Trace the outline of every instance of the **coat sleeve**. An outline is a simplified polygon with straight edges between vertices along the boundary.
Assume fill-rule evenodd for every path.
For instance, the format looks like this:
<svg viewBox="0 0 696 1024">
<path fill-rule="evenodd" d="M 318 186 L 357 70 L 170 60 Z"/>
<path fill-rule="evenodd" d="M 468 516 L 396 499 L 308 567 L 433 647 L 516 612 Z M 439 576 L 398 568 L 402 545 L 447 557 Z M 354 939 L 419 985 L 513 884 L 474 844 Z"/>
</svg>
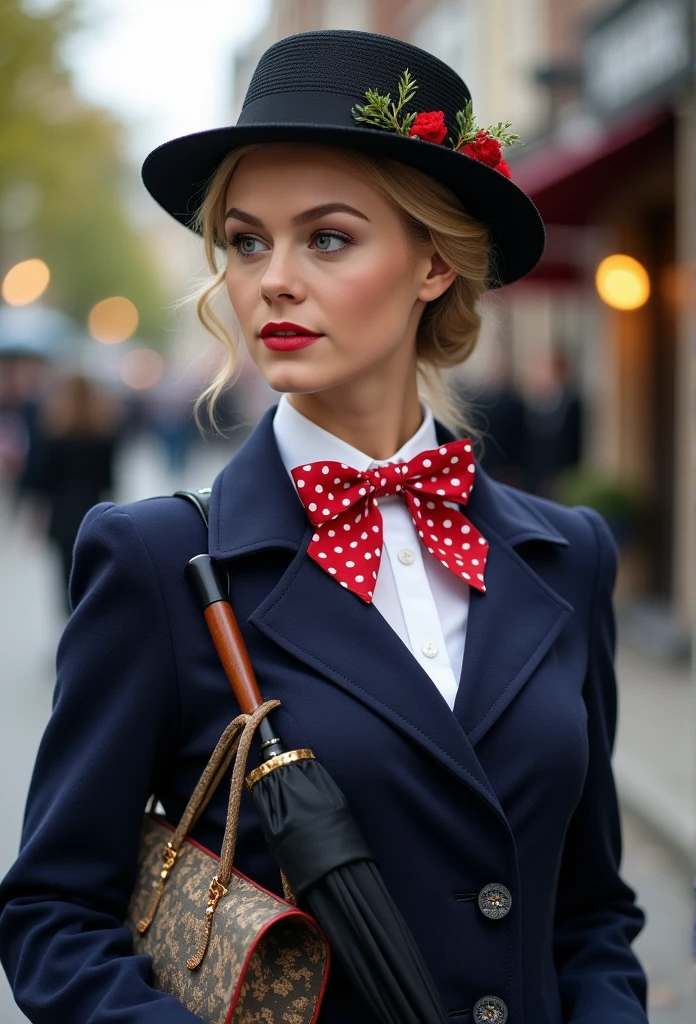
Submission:
<svg viewBox="0 0 696 1024">
<path fill-rule="evenodd" d="M 134 880 L 139 835 L 145 804 L 176 741 L 179 715 L 178 684 L 168 621 L 152 560 L 132 518 L 117 505 L 105 503 L 95 506 L 84 519 L 76 541 L 70 587 L 72 613 L 57 648 L 57 677 L 52 713 L 40 745 L 29 791 L 19 856 L 0 886 L 0 955 L 17 1002 L 30 1021 L 40 1024 L 189 1024 L 200 1020 L 172 997 L 149 986 L 150 956 L 133 954 L 130 932 L 122 925 Z"/>
<path fill-rule="evenodd" d="M 605 520 L 594 509 L 580 509 L 592 526 L 598 553 L 590 626 L 590 654 L 584 688 L 589 748 L 589 763 L 583 791 L 566 833 L 558 886 L 554 938 L 554 950 L 564 1021 L 571 1024 L 646 1024 L 646 977 L 630 945 L 643 926 L 645 915 L 635 902 L 635 893 L 619 875 L 622 851 L 621 822 L 611 761 L 617 720 L 617 690 L 614 669 L 615 621 L 612 597 L 617 568 L 617 548 Z"/>
</svg>

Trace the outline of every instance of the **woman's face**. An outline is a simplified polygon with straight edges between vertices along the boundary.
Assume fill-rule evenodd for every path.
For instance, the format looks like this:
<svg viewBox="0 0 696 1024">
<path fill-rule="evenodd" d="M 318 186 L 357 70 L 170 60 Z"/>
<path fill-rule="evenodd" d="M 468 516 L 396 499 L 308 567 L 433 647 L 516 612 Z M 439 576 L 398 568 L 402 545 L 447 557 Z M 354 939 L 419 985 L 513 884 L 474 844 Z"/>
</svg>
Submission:
<svg viewBox="0 0 696 1024">
<path fill-rule="evenodd" d="M 399 213 L 379 192 L 356 177 L 337 151 L 314 145 L 269 144 L 243 157 L 232 175 L 226 194 L 226 234 L 228 241 L 226 288 L 252 358 L 271 387 L 279 392 L 306 393 L 323 391 L 369 376 L 384 377 L 407 365 L 415 368 L 415 339 L 417 324 L 426 303 L 443 292 L 454 277 L 429 247 L 414 256 Z M 281 336 L 277 332 L 297 331 L 296 337 Z"/>
</svg>

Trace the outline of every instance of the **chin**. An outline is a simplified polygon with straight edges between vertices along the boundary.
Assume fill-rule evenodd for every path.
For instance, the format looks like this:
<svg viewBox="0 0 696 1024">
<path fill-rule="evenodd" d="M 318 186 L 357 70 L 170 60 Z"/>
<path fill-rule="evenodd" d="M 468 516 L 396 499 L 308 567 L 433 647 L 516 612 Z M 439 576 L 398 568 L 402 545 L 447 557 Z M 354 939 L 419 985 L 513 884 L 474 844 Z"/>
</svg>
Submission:
<svg viewBox="0 0 696 1024">
<path fill-rule="evenodd" d="M 322 391 L 332 387 L 341 382 L 340 378 L 323 373 L 319 373 L 309 367 L 279 367 L 274 368 L 264 367 L 263 375 L 268 385 L 276 392 L 292 394 L 308 394 Z"/>
</svg>

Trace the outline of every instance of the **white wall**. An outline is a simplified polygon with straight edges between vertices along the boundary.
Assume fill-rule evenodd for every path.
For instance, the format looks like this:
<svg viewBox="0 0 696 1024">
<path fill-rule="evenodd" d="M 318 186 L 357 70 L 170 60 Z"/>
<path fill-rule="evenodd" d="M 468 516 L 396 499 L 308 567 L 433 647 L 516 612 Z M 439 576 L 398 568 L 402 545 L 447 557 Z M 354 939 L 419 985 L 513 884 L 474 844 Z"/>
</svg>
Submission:
<svg viewBox="0 0 696 1024">
<path fill-rule="evenodd" d="M 456 70 L 466 82 L 471 92 L 478 122 L 483 125 L 509 120 L 513 122 L 513 130 L 524 136 L 530 137 L 544 120 L 546 100 L 544 93 L 535 85 L 532 77 L 533 69 L 544 60 L 548 45 L 546 29 L 546 6 L 549 0 L 462 0 L 439 0 L 425 14 L 410 23 L 410 40 L 437 55 Z"/>
</svg>

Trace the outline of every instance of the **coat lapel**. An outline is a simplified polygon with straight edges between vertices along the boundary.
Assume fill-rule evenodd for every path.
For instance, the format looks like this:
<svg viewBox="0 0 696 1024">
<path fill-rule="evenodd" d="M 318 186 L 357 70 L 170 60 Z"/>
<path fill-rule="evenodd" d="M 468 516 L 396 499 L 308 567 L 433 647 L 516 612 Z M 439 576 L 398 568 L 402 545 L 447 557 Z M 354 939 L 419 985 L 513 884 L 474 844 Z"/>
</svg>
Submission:
<svg viewBox="0 0 696 1024">
<path fill-rule="evenodd" d="M 385 719 L 474 789 L 483 799 L 497 807 L 497 800 L 464 732 L 434 684 L 376 608 L 338 585 L 301 550 L 282 580 L 250 617 L 249 621 L 288 652 L 316 670 Z"/>
<path fill-rule="evenodd" d="M 560 547 L 568 547 L 568 540 L 526 504 L 526 496 L 497 484 L 477 467 L 476 482 L 467 507 L 462 509 L 489 542 L 485 593 L 471 589 L 464 659 L 454 712 L 473 746 L 483 737 L 520 691 L 551 647 L 574 608 L 540 577 L 515 548 L 531 540 Z"/>
<path fill-rule="evenodd" d="M 375 607 L 342 588 L 305 554 L 312 531 L 278 451 L 272 428 L 274 409 L 270 410 L 214 482 L 211 499 L 209 540 L 212 557 L 226 561 L 274 547 L 290 551 L 291 561 L 275 587 L 250 614 L 247 621 L 277 645 L 355 697 L 411 739 L 481 797 L 505 820 L 503 812 L 473 748 L 520 690 L 558 634 L 573 608 L 550 588 L 515 551 L 515 545 L 532 539 L 565 546 L 569 541 L 527 507 L 522 497 L 490 480 L 479 467 L 470 501 L 463 511 L 490 541 L 485 594 L 472 590 L 464 662 L 454 715 L 429 677 Z M 438 439 L 441 444 L 453 437 L 438 424 Z"/>
</svg>

